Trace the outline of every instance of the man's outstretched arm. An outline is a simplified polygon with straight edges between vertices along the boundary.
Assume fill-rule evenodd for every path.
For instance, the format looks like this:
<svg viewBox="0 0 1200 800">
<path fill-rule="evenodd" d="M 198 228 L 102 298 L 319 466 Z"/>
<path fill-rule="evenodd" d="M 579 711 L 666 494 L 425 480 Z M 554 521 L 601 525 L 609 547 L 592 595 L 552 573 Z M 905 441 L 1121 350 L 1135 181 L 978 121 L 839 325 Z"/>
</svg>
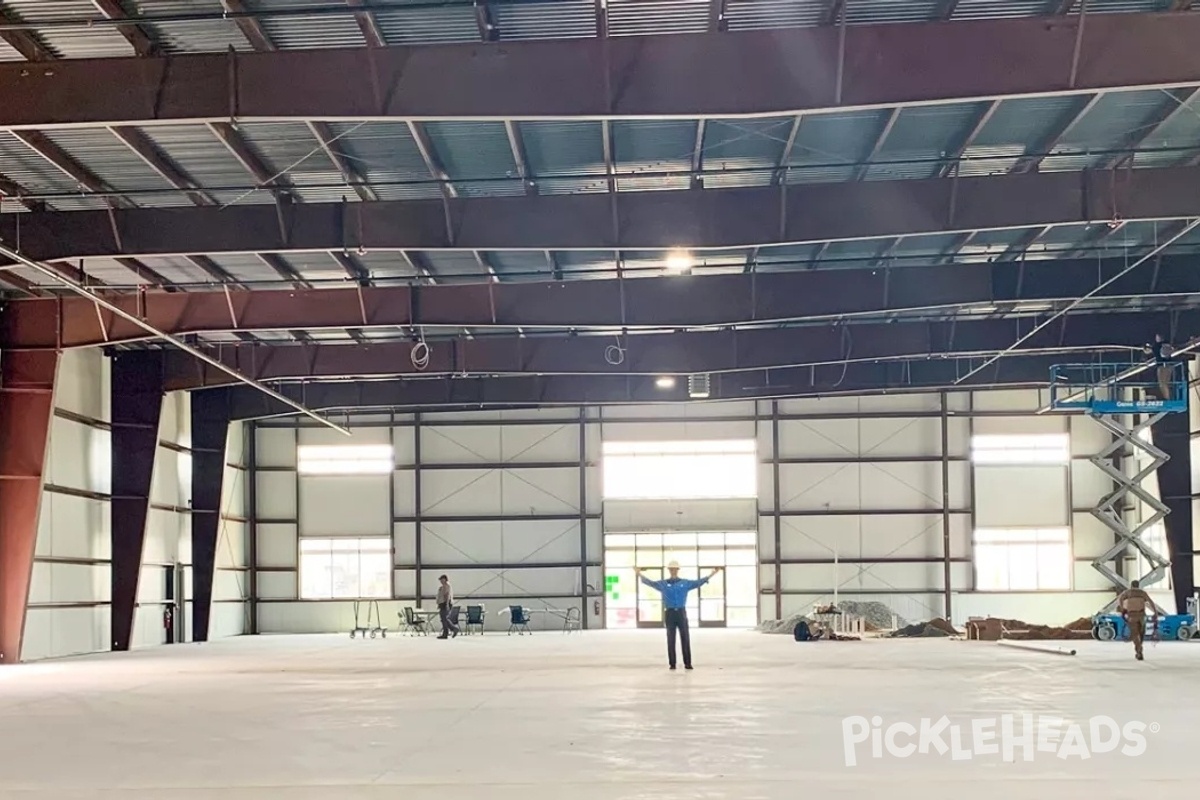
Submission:
<svg viewBox="0 0 1200 800">
<path fill-rule="evenodd" d="M 636 568 L 635 572 L 643 584 L 661 592 L 663 587 L 661 581 L 654 581 L 645 576 L 643 568 Z"/>
<path fill-rule="evenodd" d="M 694 581 L 689 581 L 689 591 L 693 589 L 698 588 L 705 585 L 714 577 L 723 570 L 723 567 L 716 567 L 706 576 Z"/>
</svg>

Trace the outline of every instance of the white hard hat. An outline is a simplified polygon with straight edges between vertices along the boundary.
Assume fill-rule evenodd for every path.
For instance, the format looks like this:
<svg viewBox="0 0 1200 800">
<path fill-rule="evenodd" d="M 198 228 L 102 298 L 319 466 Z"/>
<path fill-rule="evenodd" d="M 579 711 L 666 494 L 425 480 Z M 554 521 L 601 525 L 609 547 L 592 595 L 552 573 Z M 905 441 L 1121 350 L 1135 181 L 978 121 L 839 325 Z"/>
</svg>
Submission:
<svg viewBox="0 0 1200 800">
<path fill-rule="evenodd" d="M 680 568 L 679 562 L 673 560 L 668 563 L 667 567 L 670 571 L 672 569 L 677 570 Z"/>
</svg>

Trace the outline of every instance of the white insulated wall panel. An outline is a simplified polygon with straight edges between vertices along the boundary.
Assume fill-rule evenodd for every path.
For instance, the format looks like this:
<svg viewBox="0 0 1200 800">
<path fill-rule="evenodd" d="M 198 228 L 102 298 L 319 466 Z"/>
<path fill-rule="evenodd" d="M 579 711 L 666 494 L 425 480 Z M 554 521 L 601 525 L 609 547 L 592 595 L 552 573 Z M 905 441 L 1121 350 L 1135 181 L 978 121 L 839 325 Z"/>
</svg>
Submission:
<svg viewBox="0 0 1200 800">
<path fill-rule="evenodd" d="M 1113 595 L 1109 592 L 1076 592 L 1001 593 L 969 593 L 955 594 L 953 601 L 953 622 L 961 627 L 970 616 L 988 616 L 1021 620 L 1034 624 L 1061 625 L 1083 617 L 1092 617 Z"/>
<path fill-rule="evenodd" d="M 308 426 L 299 428 L 299 446 L 311 445 L 326 446 L 356 446 L 390 444 L 390 433 L 388 427 L 357 427 L 352 424 L 347 427 L 352 434 L 348 437 L 339 432 L 325 426 Z"/>
<path fill-rule="evenodd" d="M 107 421 L 111 420 L 110 409 L 110 373 L 108 360 L 98 348 L 85 349 L 72 349 L 63 351 L 60 358 L 55 387 L 55 407 L 90 418 Z"/>
<path fill-rule="evenodd" d="M 1115 541 L 1115 535 L 1106 525 L 1089 513 L 1073 513 L 1072 538 L 1072 549 L 1074 557 L 1078 559 L 1093 559 L 1105 553 Z"/>
<path fill-rule="evenodd" d="M 389 498 L 389 481 L 386 475 L 364 476 L 300 476 L 300 531 L 302 536 L 388 536 L 392 528 Z"/>
<path fill-rule="evenodd" d="M 257 528 L 257 555 L 258 566 L 266 568 L 289 568 L 294 569 L 298 567 L 298 546 L 295 525 L 286 523 L 258 523 Z"/>
<path fill-rule="evenodd" d="M 297 513 L 297 478 L 294 472 L 268 472 L 258 471 L 255 477 L 257 482 L 256 489 L 257 514 L 259 519 L 284 520 L 296 519 Z"/>
<path fill-rule="evenodd" d="M 22 660 L 31 661 L 105 651 L 110 648 L 109 639 L 111 630 L 109 606 L 99 606 L 88 608 L 30 608 L 26 615 L 26 624 L 22 649 Z"/>
<path fill-rule="evenodd" d="M 1010 390 L 989 390 L 975 392 L 973 397 L 974 411 L 996 411 L 1011 412 L 1015 414 L 1030 415 L 1029 419 L 1053 419 L 1053 417 L 1033 417 L 1036 413 L 1045 403 L 1048 398 L 1042 393 L 1035 389 L 1014 389 Z"/>
<path fill-rule="evenodd" d="M 782 517 L 781 522 L 781 554 L 784 559 L 818 559 L 833 558 L 835 553 L 841 558 L 941 558 L 943 549 L 943 519 L 940 513 L 916 515 L 878 515 Z M 970 555 L 971 532 L 969 514 L 953 514 L 949 517 L 951 557 L 966 557 Z M 763 523 L 768 527 L 761 537 L 773 540 L 774 517 L 762 517 Z"/>
<path fill-rule="evenodd" d="M 1042 466 L 1023 465 L 1019 466 L 981 466 L 976 468 L 976 525 L 981 528 L 1052 527 L 1068 525 L 1070 520 L 1067 484 L 1069 473 L 1065 467 L 1056 465 Z"/>
<path fill-rule="evenodd" d="M 784 420 L 779 421 L 780 454 L 781 458 L 867 458 L 871 457 L 936 456 L 941 455 L 941 432 L 942 422 L 940 418 L 920 417 L 916 418 L 883 418 Z M 948 449 L 951 456 L 965 456 L 969 449 L 967 419 L 951 418 L 947 421 Z"/>
<path fill-rule="evenodd" d="M 788 399 L 777 401 L 780 414 L 805 415 L 833 414 L 848 415 L 878 413 L 933 412 L 940 411 L 940 395 L 936 393 L 899 393 L 887 395 L 867 396 L 844 396 Z M 951 409 L 955 408 L 955 393 L 949 393 L 948 399 Z M 769 402 L 763 410 L 764 414 L 770 414 Z"/>
<path fill-rule="evenodd" d="M 888 462 L 884 463 L 792 463 L 780 465 L 781 505 L 782 510 L 910 510 L 941 508 L 942 500 L 942 464 L 938 462 Z M 950 485 L 950 505 L 955 508 L 965 508 L 968 492 L 969 471 L 967 462 L 953 462 L 949 465 Z"/>
<path fill-rule="evenodd" d="M 56 416 L 52 420 L 47 463 L 44 472 L 45 484 L 99 493 L 111 492 L 110 432 Z"/>
<path fill-rule="evenodd" d="M 941 590 L 943 581 L 943 565 L 939 563 L 888 563 L 840 564 L 784 564 L 781 568 L 784 591 L 828 591 L 836 587 L 841 594 L 857 591 L 888 591 L 899 590 L 919 592 L 930 589 Z M 969 584 L 969 564 L 952 564 L 952 579 L 957 587 Z M 773 580 L 773 575 L 764 581 L 764 585 Z M 771 565 L 765 571 L 774 573 Z"/>
<path fill-rule="evenodd" d="M 422 536 L 422 562 L 428 564 L 504 564 L 578 562 L 580 550 L 579 520 L 539 520 L 525 521 L 424 522 Z"/>
<path fill-rule="evenodd" d="M 530 568 L 512 567 L 501 569 L 479 569 L 445 570 L 453 588 L 457 603 L 465 604 L 471 597 L 481 598 L 524 597 L 567 597 L 579 594 L 579 569 L 570 567 L 552 568 Z M 439 586 L 438 578 L 442 571 L 425 569 L 422 573 L 422 592 L 424 597 L 431 598 L 435 596 Z M 529 604 L 528 600 L 513 600 Z"/>
<path fill-rule="evenodd" d="M 756 412 L 755 403 L 744 401 L 665 403 L 649 405 L 623 405 L 604 407 L 601 411 L 601 417 L 605 420 L 647 419 L 694 423 L 698 420 L 723 417 L 753 417 Z"/>
<path fill-rule="evenodd" d="M 412 468 L 395 470 L 393 481 L 393 488 L 394 496 L 393 503 L 395 515 L 399 517 L 410 517 L 416 514 L 415 498 L 416 494 L 416 471 Z"/>
<path fill-rule="evenodd" d="M 1099 468 L 1089 461 L 1080 459 L 1073 459 L 1071 463 L 1072 489 L 1072 505 L 1076 508 L 1092 508 L 1105 496 L 1115 489 L 1112 479 Z"/>
<path fill-rule="evenodd" d="M 257 579 L 257 592 L 260 600 L 290 600 L 298 598 L 298 575 L 294 572 L 260 572 Z"/>
<path fill-rule="evenodd" d="M 727 531 L 754 530 L 758 518 L 757 501 L 753 499 L 735 500 L 628 501 L 608 501 L 604 503 L 604 529 L 609 532 L 674 530 L 697 531 Z"/>
<path fill-rule="evenodd" d="M 30 604 L 106 602 L 111 599 L 111 570 L 108 564 L 75 564 L 36 562 L 33 567 L 29 600 Z"/>
<path fill-rule="evenodd" d="M 256 462 L 259 467 L 295 467 L 297 462 L 296 431 L 290 428 L 257 427 L 256 432 Z"/>
<path fill-rule="evenodd" d="M 983 416 L 975 418 L 973 424 L 975 435 L 1020 435 L 1043 434 L 1061 434 L 1067 432 L 1068 418 L 1063 416 L 1051 415 L 1034 416 L 1027 414 L 1019 414 L 1011 416 Z"/>
<path fill-rule="evenodd" d="M 605 441 L 708 441 L 731 440 L 757 440 L 757 424 L 753 420 L 707 421 L 685 421 L 657 420 L 650 422 L 631 422 L 611 421 L 606 409 L 601 435 Z"/>
<path fill-rule="evenodd" d="M 1071 453 L 1075 456 L 1089 456 L 1098 453 L 1107 447 L 1112 442 L 1112 436 L 1110 432 L 1089 416 L 1081 414 L 1068 416 L 1071 436 Z"/>
<path fill-rule="evenodd" d="M 438 427 L 423 424 L 420 430 L 422 462 L 428 464 L 459 464 L 513 462 L 555 462 L 578 461 L 579 445 L 579 430 L 577 422 L 562 422 L 544 425 L 480 426 L 459 425 Z"/>
<path fill-rule="evenodd" d="M 108 559 L 111 553 L 110 525 L 111 521 L 109 503 L 105 501 L 44 491 L 41 499 L 36 550 L 38 556 Z"/>
<path fill-rule="evenodd" d="M 579 507 L 579 471 L 578 467 L 525 469 L 511 467 L 502 469 L 437 469 L 423 470 L 421 475 L 422 515 L 443 516 L 488 515 L 532 515 L 576 513 Z"/>
</svg>

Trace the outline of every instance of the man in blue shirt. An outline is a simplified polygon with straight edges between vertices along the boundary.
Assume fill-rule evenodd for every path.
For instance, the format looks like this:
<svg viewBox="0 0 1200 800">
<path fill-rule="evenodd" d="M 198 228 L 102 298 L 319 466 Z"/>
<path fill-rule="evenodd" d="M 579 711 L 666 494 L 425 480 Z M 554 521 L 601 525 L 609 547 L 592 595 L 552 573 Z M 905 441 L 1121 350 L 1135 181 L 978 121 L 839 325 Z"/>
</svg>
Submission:
<svg viewBox="0 0 1200 800">
<path fill-rule="evenodd" d="M 644 569 L 638 568 L 637 572 L 642 583 L 662 593 L 664 612 L 664 620 L 667 631 L 669 666 L 671 670 L 676 670 L 676 635 L 678 631 L 685 669 L 693 669 L 691 661 L 690 639 L 686 607 L 689 592 L 704 585 L 722 569 L 718 567 L 708 575 L 698 580 L 681 579 L 678 575 L 680 567 L 677 562 L 673 561 L 668 564 L 669 577 L 658 581 L 651 580 L 644 575 Z"/>
</svg>

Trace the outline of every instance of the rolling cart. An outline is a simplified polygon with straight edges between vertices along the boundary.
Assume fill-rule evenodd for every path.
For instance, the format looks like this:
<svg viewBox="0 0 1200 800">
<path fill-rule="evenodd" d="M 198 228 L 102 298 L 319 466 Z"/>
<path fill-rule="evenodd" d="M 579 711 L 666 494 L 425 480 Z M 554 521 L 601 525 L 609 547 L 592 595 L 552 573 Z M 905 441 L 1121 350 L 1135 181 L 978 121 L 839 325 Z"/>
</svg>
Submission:
<svg viewBox="0 0 1200 800">
<path fill-rule="evenodd" d="M 361 635 L 364 639 L 368 637 L 373 639 L 377 637 L 386 638 L 387 629 L 382 626 L 379 604 L 378 600 L 361 601 L 357 600 L 353 604 L 355 620 L 354 627 L 350 633 L 351 640 Z M 365 626 L 360 615 L 360 607 L 366 604 L 366 615 Z M 372 616 L 375 620 L 372 626 Z"/>
</svg>

